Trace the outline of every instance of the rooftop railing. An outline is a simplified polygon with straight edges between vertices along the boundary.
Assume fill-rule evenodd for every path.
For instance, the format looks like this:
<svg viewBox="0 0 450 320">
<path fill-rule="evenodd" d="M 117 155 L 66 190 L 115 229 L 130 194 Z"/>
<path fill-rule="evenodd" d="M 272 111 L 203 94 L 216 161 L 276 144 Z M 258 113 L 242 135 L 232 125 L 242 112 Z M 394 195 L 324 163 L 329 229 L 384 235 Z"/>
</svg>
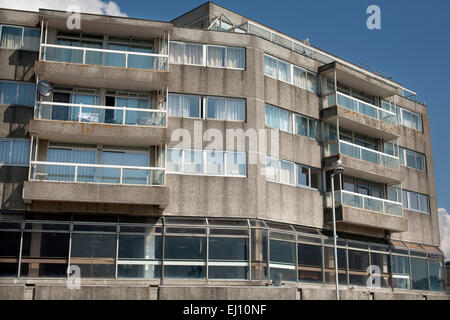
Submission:
<svg viewBox="0 0 450 320">
<path fill-rule="evenodd" d="M 132 166 L 122 166 L 108 165 L 88 164 L 74 163 L 54 162 L 30 161 L 30 175 L 29 179 L 33 181 L 54 181 L 61 182 L 84 183 L 104 184 L 127 185 L 165 186 L 165 168 L 138 167 Z"/>
<path fill-rule="evenodd" d="M 374 150 L 354 144 L 342 140 L 338 140 L 328 144 L 326 150 L 326 156 L 330 156 L 338 154 L 342 154 L 353 158 L 368 162 L 388 168 L 395 170 L 400 170 L 400 165 L 399 158 L 391 155 Z"/>
<path fill-rule="evenodd" d="M 403 210 L 402 203 L 397 202 L 375 197 L 365 195 L 343 190 L 339 191 L 335 191 L 335 205 L 342 205 L 360 209 L 364 210 L 393 215 L 401 217 L 403 216 Z"/>
<path fill-rule="evenodd" d="M 50 44 L 41 44 L 41 60 L 50 61 L 95 65 L 118 67 L 126 68 L 145 69 L 161 71 L 168 71 L 168 55 L 138 52 L 101 49 Z"/>
<path fill-rule="evenodd" d="M 385 110 L 376 106 L 355 98 L 339 92 L 335 93 L 327 96 L 328 107 L 336 106 L 340 106 L 345 108 L 362 114 L 370 117 L 393 125 L 397 124 L 396 118 L 396 114 L 393 112 Z"/>
<path fill-rule="evenodd" d="M 35 113 L 34 118 L 37 119 L 82 122 L 111 124 L 132 125 L 155 127 L 167 127 L 167 110 L 120 107 L 105 106 L 65 103 L 53 102 L 36 102 Z"/>
</svg>

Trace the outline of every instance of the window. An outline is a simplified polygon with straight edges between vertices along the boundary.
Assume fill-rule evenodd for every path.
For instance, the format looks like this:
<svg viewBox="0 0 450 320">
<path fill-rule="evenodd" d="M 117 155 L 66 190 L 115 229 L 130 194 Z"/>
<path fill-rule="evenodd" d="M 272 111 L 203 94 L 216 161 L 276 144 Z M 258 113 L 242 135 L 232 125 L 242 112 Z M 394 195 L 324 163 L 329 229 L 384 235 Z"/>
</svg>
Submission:
<svg viewBox="0 0 450 320">
<path fill-rule="evenodd" d="M 8 105 L 35 106 L 35 84 L 33 83 L 22 82 L 12 81 L 0 81 L 0 104 Z"/>
<path fill-rule="evenodd" d="M 208 150 L 199 150 L 183 149 L 167 148 L 166 168 L 169 173 L 176 173 L 202 175 L 227 176 L 231 176 L 246 177 L 246 153 L 243 152 Z"/>
<path fill-rule="evenodd" d="M 335 270 L 334 251 L 334 247 L 324 247 L 324 255 L 325 279 L 325 283 L 330 284 L 335 284 Z M 343 285 L 347 285 L 347 250 L 343 248 L 337 248 L 338 280 L 339 284 Z"/>
<path fill-rule="evenodd" d="M 168 103 L 168 115 L 172 117 L 197 118 L 201 118 L 201 96 L 186 95 L 174 94 L 169 94 Z"/>
<path fill-rule="evenodd" d="M 206 277 L 206 237 L 180 236 L 165 236 L 164 253 L 165 264 L 164 269 L 164 275 L 166 278 L 197 279 Z"/>
<path fill-rule="evenodd" d="M 368 275 L 369 259 L 369 253 L 364 251 L 350 250 L 349 248 L 348 252 L 349 270 L 349 277 L 350 285 L 363 286 L 367 286 Z"/>
<path fill-rule="evenodd" d="M 429 288 L 433 291 L 445 291 L 446 289 L 445 278 L 445 270 L 442 261 L 436 260 L 428 260 L 430 276 L 430 282 L 431 288 Z"/>
<path fill-rule="evenodd" d="M 301 135 L 309 137 L 313 139 L 317 139 L 318 137 L 318 121 L 314 119 L 310 118 L 297 114 L 295 114 L 295 134 Z"/>
<path fill-rule="evenodd" d="M 207 111 L 206 112 L 206 117 L 209 119 L 219 120 L 236 121 L 245 121 L 245 99 L 222 98 L 218 97 L 207 97 L 206 100 Z"/>
<path fill-rule="evenodd" d="M 265 107 L 265 124 L 270 127 L 276 128 L 286 132 L 292 133 L 292 112 L 273 106 L 266 104 Z"/>
<path fill-rule="evenodd" d="M 296 281 L 295 262 L 295 246 L 296 246 L 294 242 L 282 241 L 271 239 L 270 242 L 270 280 L 287 281 Z"/>
<path fill-rule="evenodd" d="M 394 288 L 403 289 L 409 289 L 409 257 L 407 256 L 391 255 L 392 265 L 392 283 Z"/>
<path fill-rule="evenodd" d="M 401 165 L 416 169 L 418 170 L 425 171 L 425 155 L 421 153 L 401 147 L 399 147 L 400 159 L 400 163 Z"/>
<path fill-rule="evenodd" d="M 249 249 L 248 238 L 236 238 L 214 237 L 210 236 L 209 241 L 209 264 L 208 277 L 211 279 L 248 279 L 248 257 Z"/>
<path fill-rule="evenodd" d="M 307 187 L 316 189 L 320 189 L 321 185 L 321 173 L 320 169 L 313 168 L 299 164 L 295 164 L 295 163 L 270 157 L 266 157 L 266 179 L 278 182 L 285 184 L 294 185 L 302 187 Z"/>
<path fill-rule="evenodd" d="M 385 254 L 373 252 L 371 252 L 371 265 L 379 268 L 380 276 L 380 284 L 382 288 L 390 288 L 391 284 L 390 280 L 390 258 L 389 254 Z M 378 270 L 374 269 L 371 269 L 373 273 L 374 270 L 378 273 Z M 377 285 L 376 281 L 371 285 Z"/>
<path fill-rule="evenodd" d="M 322 283 L 322 247 L 320 246 L 298 243 L 298 281 L 303 282 Z"/>
<path fill-rule="evenodd" d="M 40 43 L 40 30 L 32 28 L 14 26 L 2 25 L 0 26 L 1 38 L 1 48 L 10 49 L 17 49 L 29 51 L 39 51 Z"/>
<path fill-rule="evenodd" d="M 17 166 L 28 166 L 29 162 L 30 142 L 29 140 L 10 139 L 6 139 L 0 138 L 0 165 Z"/>
<path fill-rule="evenodd" d="M 281 60 L 265 54 L 264 57 L 264 71 L 265 75 L 294 85 L 312 92 L 317 92 L 317 75 L 304 69 Z M 291 72 L 292 72 L 293 78 L 292 80 Z"/>
<path fill-rule="evenodd" d="M 428 277 L 427 261 L 426 259 L 414 258 L 412 256 L 411 261 L 411 265 L 412 285 L 412 289 L 417 290 L 429 290 Z"/>
<path fill-rule="evenodd" d="M 418 131 L 422 131 L 422 120 L 421 115 L 406 109 L 396 106 L 392 106 L 395 110 L 397 118 L 397 122 L 402 125 L 415 130 Z"/>
<path fill-rule="evenodd" d="M 415 211 L 428 214 L 430 213 L 429 196 L 427 195 L 416 193 L 411 191 L 403 190 L 402 189 L 402 194 L 403 208 L 409 210 Z"/>
<path fill-rule="evenodd" d="M 177 42 L 171 41 L 170 46 L 170 63 L 214 67 L 238 69 L 244 70 L 246 66 L 245 48 L 236 47 L 220 46 L 191 43 Z"/>
<path fill-rule="evenodd" d="M 20 246 L 21 238 L 21 234 L 20 230 L 16 231 L 0 231 L 0 243 L 3 243 L 0 247 L 0 277 L 17 277 L 18 273 L 18 266 Z"/>
</svg>

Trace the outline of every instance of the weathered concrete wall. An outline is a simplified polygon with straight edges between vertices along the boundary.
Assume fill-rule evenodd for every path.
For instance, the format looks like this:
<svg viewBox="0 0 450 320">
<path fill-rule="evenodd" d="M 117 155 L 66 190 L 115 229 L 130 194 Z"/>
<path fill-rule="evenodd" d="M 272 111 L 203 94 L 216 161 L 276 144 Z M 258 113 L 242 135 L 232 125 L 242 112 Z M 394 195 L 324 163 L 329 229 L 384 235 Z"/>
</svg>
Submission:
<svg viewBox="0 0 450 320">
<path fill-rule="evenodd" d="M 175 286 L 171 287 L 167 286 L 160 286 L 159 300 L 296 300 L 296 287 L 255 287 L 249 286 L 235 287 L 229 286 L 225 287 L 210 287 L 206 286 L 198 287 L 194 286 L 186 287 Z"/>
<path fill-rule="evenodd" d="M 40 285 L 35 287 L 34 300 L 157 300 L 158 296 L 158 289 L 149 287 L 105 286 L 83 286 L 79 289 L 69 289 L 65 286 L 48 286 Z"/>
</svg>

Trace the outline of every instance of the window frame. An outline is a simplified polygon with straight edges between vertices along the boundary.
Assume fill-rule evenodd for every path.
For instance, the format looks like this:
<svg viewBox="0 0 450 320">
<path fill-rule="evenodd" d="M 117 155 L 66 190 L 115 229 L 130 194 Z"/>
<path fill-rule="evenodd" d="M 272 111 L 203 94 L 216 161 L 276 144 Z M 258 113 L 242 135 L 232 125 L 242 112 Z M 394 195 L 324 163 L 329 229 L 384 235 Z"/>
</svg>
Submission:
<svg viewBox="0 0 450 320">
<path fill-rule="evenodd" d="M 32 50 L 24 49 L 23 47 L 25 46 L 24 37 L 25 29 L 31 29 L 39 31 L 39 35 L 41 31 L 39 28 L 35 28 L 31 27 L 14 25 L 6 24 L 0 24 L 0 49 L 11 50 L 20 50 L 32 52 L 39 52 L 40 50 L 41 38 L 39 36 L 39 47 L 35 49 L 37 50 Z M 1 46 L 1 42 L 3 37 L 3 29 L 4 25 L 6 27 L 18 28 L 22 30 L 21 36 L 21 40 L 19 48 L 10 48 Z"/>
<path fill-rule="evenodd" d="M 29 167 L 31 145 L 31 141 L 29 139 L 9 138 L 0 138 L 0 141 L 7 142 L 8 142 L 9 145 L 8 150 L 8 161 L 4 163 L 0 161 L 0 166 L 15 167 Z M 29 153 L 28 154 L 26 158 L 26 163 L 24 164 L 11 163 L 13 145 L 13 141 L 28 142 L 29 145 L 27 149 Z"/>
</svg>

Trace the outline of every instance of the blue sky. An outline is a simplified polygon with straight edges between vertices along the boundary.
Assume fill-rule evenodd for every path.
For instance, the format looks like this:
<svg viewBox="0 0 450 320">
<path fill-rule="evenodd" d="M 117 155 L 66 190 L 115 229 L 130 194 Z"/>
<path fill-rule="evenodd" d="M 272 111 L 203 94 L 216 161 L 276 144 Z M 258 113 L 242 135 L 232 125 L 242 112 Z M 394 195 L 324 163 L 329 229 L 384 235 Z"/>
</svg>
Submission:
<svg viewBox="0 0 450 320">
<path fill-rule="evenodd" d="M 448 162 L 450 155 L 449 129 L 450 121 L 450 108 L 447 96 L 450 92 L 450 0 L 415 1 L 399 0 L 394 1 L 360 0 L 298 0 L 294 1 L 282 0 L 275 1 L 262 0 L 254 1 L 230 0 L 224 1 L 218 0 L 214 2 L 301 40 L 309 38 L 311 44 L 352 62 L 366 64 L 391 76 L 405 87 L 418 93 L 418 98 L 428 106 L 432 130 L 432 139 L 438 200 L 438 207 L 450 210 L 450 166 Z M 119 8 L 131 17 L 165 20 L 170 20 L 205 2 L 191 0 L 145 1 L 118 0 Z M 381 30 L 369 30 L 366 26 L 367 15 L 366 10 L 370 4 L 377 4 L 381 10 Z"/>
</svg>

